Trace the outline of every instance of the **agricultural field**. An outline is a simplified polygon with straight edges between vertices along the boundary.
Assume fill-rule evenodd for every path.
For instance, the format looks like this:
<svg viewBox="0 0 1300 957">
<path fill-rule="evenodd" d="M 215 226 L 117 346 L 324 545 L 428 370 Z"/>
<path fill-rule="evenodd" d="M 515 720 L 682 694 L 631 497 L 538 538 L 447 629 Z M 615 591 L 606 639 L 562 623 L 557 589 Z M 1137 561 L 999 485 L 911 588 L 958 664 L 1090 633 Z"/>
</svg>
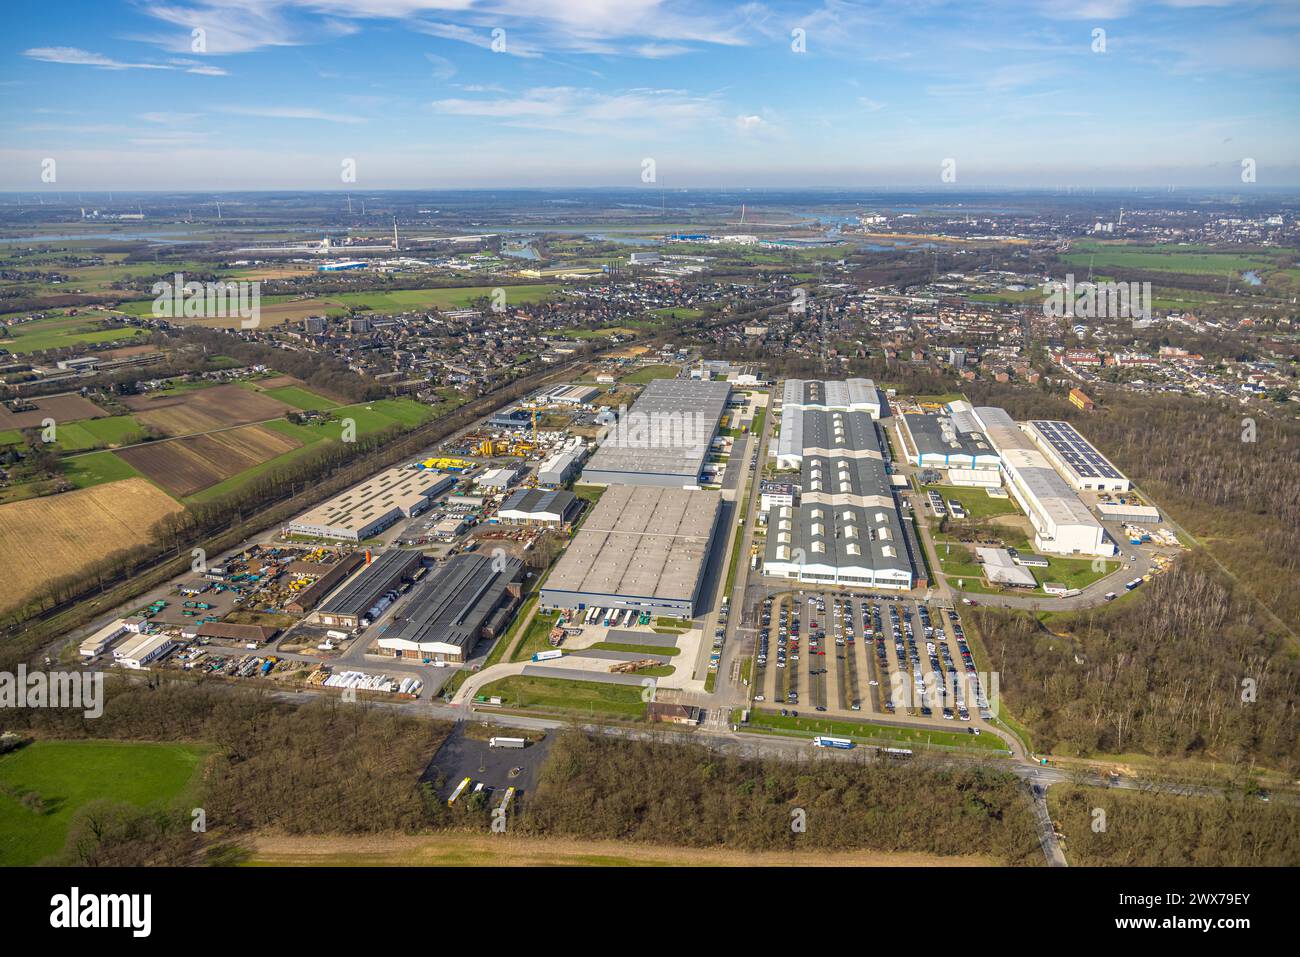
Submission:
<svg viewBox="0 0 1300 957">
<path fill-rule="evenodd" d="M 1266 270 L 1276 265 L 1276 252 L 1247 253 L 1216 251 L 1208 247 L 1192 247 L 1090 243 L 1080 243 L 1073 246 L 1073 251 L 1060 257 L 1062 262 L 1070 266 L 1086 268 L 1178 273 L 1186 275 L 1236 275 L 1249 270 Z"/>
<path fill-rule="evenodd" d="M 621 377 L 621 382 L 635 384 L 645 384 L 656 379 L 671 378 L 676 378 L 680 370 L 676 366 L 664 365 L 650 365 L 635 370 Z"/>
<path fill-rule="evenodd" d="M 147 432 L 131 415 L 120 415 L 56 425 L 55 442 L 59 450 L 71 452 L 126 445 L 143 440 Z"/>
<path fill-rule="evenodd" d="M 6 573 L 0 577 L 0 608 L 12 608 L 52 579 L 75 573 L 90 563 L 112 553 L 148 543 L 150 526 L 166 515 L 179 511 L 181 506 L 158 487 L 137 476 L 56 495 L 0 505 L 0 552 L 6 556 Z"/>
<path fill-rule="evenodd" d="M 306 317 L 345 311 L 336 299 L 324 298 L 304 298 L 299 295 L 262 295 L 259 300 L 258 327 L 273 327 L 288 322 L 297 322 Z M 184 324 L 215 328 L 235 329 L 241 327 L 241 317 L 235 316 L 183 319 Z M 153 299 L 125 302 L 118 309 L 129 316 L 150 316 L 153 308 Z"/>
<path fill-rule="evenodd" d="M 434 288 L 348 293 L 332 296 L 330 301 L 355 310 L 382 312 L 398 312 L 422 309 L 452 309 L 467 308 L 477 299 L 490 298 L 495 288 L 504 289 L 507 306 L 541 301 L 556 296 L 563 287 L 556 283 Z M 347 310 L 340 308 L 329 314 L 340 314 Z"/>
<path fill-rule="evenodd" d="M 364 404 L 337 407 L 330 410 L 334 418 L 328 422 L 297 425 L 281 419 L 265 423 L 264 429 L 282 434 L 300 443 L 299 447 L 278 455 L 189 496 L 187 501 L 196 502 L 211 501 L 231 492 L 258 476 L 298 458 L 319 442 L 341 439 L 344 418 L 354 420 L 358 438 L 399 424 L 409 427 L 422 423 L 436 414 L 430 407 L 410 399 L 386 399 Z"/>
<path fill-rule="evenodd" d="M 73 815 L 89 802 L 104 799 L 142 806 L 161 806 L 196 792 L 199 785 L 199 769 L 208 750 L 202 745 L 106 741 L 37 741 L 22 749 L 0 757 L 0 867 L 31 866 L 63 849 Z"/>
<path fill-rule="evenodd" d="M 147 337 L 149 331 L 134 327 L 105 328 L 103 321 L 108 318 L 108 313 L 91 312 L 75 316 L 55 316 L 21 323 L 7 327 L 8 336 L 0 337 L 0 347 L 15 355 L 25 355 L 46 350 L 101 343 L 127 341 Z"/>
<path fill-rule="evenodd" d="M 79 422 L 83 420 L 107 417 L 108 413 L 93 403 L 74 393 L 35 398 L 27 403 L 35 408 L 26 411 L 14 412 L 0 404 L 0 430 L 17 430 L 27 428 L 40 427 L 45 418 L 53 419 L 57 424 Z"/>
<path fill-rule="evenodd" d="M 124 397 L 123 402 L 131 409 L 138 421 L 152 427 L 165 436 L 177 436 L 204 432 L 231 426 L 260 422 L 283 415 L 293 407 L 270 396 L 232 384 L 222 384 L 203 388 L 183 389 L 145 395 Z"/>
<path fill-rule="evenodd" d="M 184 498 L 255 466 L 300 447 L 302 443 L 293 437 L 260 425 L 248 426 L 135 446 L 117 453 L 121 458 L 150 480 L 178 498 Z"/>
</svg>

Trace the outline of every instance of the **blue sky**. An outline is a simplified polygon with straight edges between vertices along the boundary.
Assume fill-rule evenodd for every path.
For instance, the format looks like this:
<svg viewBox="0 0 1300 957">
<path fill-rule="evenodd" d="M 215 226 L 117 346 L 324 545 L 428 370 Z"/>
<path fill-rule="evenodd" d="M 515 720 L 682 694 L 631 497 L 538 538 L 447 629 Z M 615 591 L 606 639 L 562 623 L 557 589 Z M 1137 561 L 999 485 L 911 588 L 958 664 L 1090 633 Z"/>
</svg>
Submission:
<svg viewBox="0 0 1300 957">
<path fill-rule="evenodd" d="M 1300 3 L 1220 0 L 1037 0 L 1033 2 L 823 2 L 716 4 L 708 0 L 257 0 L 7 0 L 0 59 L 0 189 L 444 188 L 505 186 L 638 186 L 646 159 L 654 159 L 655 187 L 936 186 L 945 160 L 954 160 L 957 186 L 1178 185 L 1241 187 L 1242 158 L 1255 160 L 1258 185 L 1300 185 Z M 57 183 L 41 183 L 41 161 L 56 160 Z M 355 185 L 341 180 L 345 160 L 355 160 Z"/>
</svg>

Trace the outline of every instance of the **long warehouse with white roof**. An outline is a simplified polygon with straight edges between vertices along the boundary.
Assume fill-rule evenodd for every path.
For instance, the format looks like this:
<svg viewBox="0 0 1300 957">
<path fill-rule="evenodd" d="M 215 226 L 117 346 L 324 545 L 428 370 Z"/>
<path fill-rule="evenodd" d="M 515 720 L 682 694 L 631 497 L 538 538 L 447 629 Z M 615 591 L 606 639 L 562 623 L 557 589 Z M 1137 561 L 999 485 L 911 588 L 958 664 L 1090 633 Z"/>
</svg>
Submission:
<svg viewBox="0 0 1300 957">
<path fill-rule="evenodd" d="M 1003 409 L 995 407 L 979 407 L 974 410 L 983 427 L 984 434 L 999 452 L 1008 489 L 1029 518 L 1034 531 L 1034 545 L 1037 551 L 1066 555 L 1110 556 L 1116 554 L 1116 546 L 1097 519 L 1046 457 Z"/>
<path fill-rule="evenodd" d="M 1068 422 L 1053 420 L 1031 420 L 1024 425 L 1026 433 L 1075 489 L 1124 492 L 1131 490 L 1131 482 L 1120 471 Z"/>
<path fill-rule="evenodd" d="M 288 532 L 324 538 L 361 541 L 374 535 L 405 517 L 412 517 L 427 509 L 435 498 L 455 486 L 455 478 L 430 470 L 395 467 L 386 470 L 330 499 L 296 518 L 287 525 Z"/>
</svg>

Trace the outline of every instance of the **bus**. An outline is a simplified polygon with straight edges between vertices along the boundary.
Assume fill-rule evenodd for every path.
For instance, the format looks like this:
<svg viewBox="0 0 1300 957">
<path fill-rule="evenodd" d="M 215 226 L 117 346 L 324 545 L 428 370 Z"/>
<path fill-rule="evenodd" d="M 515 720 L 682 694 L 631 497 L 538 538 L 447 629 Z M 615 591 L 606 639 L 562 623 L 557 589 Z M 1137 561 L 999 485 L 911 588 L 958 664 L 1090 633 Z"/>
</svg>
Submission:
<svg viewBox="0 0 1300 957">
<path fill-rule="evenodd" d="M 530 659 L 534 662 L 538 662 L 551 660 L 559 658 L 563 656 L 562 650 L 551 650 L 534 653 Z"/>
<path fill-rule="evenodd" d="M 506 790 L 502 799 L 497 810 L 504 814 L 508 809 L 513 798 L 516 792 L 516 788 L 510 785 Z"/>
<path fill-rule="evenodd" d="M 471 778 L 465 777 L 453 791 L 447 802 L 448 806 L 452 806 L 457 799 L 468 787 L 471 782 Z"/>
<path fill-rule="evenodd" d="M 827 736 L 816 736 L 812 742 L 814 747 L 845 749 L 851 749 L 855 746 L 851 740 L 847 738 Z"/>
</svg>

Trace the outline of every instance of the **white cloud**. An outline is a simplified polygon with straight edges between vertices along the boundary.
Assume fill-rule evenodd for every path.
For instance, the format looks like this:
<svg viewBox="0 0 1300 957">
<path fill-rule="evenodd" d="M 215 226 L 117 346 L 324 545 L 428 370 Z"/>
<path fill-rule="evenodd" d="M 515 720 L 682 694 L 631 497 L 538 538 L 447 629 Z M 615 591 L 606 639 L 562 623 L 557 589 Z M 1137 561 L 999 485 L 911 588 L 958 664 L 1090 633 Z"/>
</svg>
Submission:
<svg viewBox="0 0 1300 957">
<path fill-rule="evenodd" d="M 445 81 L 457 74 L 457 68 L 448 58 L 432 53 L 426 53 L 425 56 L 432 66 L 432 70 L 433 76 L 437 79 Z"/>
<path fill-rule="evenodd" d="M 316 121 L 346 124 L 358 124 L 366 122 L 365 118 L 351 115 L 328 113 L 315 108 L 299 107 L 265 107 L 225 106 L 218 108 L 220 112 L 251 117 Z"/>
<path fill-rule="evenodd" d="M 69 65 L 89 66 L 114 71 L 139 69 L 146 70 L 178 70 L 193 74 L 219 76 L 227 75 L 226 71 L 218 67 L 202 64 L 196 61 L 174 59 L 164 64 L 120 61 L 102 54 L 73 47 L 35 47 L 24 51 L 23 55 L 39 61 Z"/>
</svg>

